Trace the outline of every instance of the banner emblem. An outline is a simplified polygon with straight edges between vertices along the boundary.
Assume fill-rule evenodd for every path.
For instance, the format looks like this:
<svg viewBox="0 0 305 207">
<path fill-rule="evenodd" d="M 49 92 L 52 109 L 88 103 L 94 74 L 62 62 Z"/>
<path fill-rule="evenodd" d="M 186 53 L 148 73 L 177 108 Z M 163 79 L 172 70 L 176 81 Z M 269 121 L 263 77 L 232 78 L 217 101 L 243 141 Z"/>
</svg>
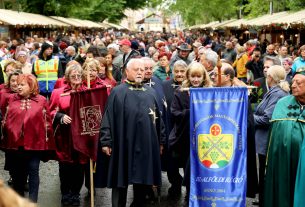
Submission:
<svg viewBox="0 0 305 207">
<path fill-rule="evenodd" d="M 94 134 L 99 133 L 100 127 L 100 121 L 102 117 L 100 107 L 99 105 L 96 105 L 92 106 L 88 106 L 80 108 L 80 117 L 82 121 L 82 125 L 83 129 L 81 133 L 81 135 L 85 135 L 88 134 L 91 136 L 96 135 Z"/>
<path fill-rule="evenodd" d="M 207 168 L 212 168 L 216 169 L 223 168 L 228 165 L 232 158 L 234 146 L 233 145 L 233 134 L 222 134 L 222 129 L 220 125 L 218 124 L 212 124 L 210 128 L 210 134 L 199 134 L 198 137 L 198 156 L 201 163 L 201 164 Z"/>
</svg>

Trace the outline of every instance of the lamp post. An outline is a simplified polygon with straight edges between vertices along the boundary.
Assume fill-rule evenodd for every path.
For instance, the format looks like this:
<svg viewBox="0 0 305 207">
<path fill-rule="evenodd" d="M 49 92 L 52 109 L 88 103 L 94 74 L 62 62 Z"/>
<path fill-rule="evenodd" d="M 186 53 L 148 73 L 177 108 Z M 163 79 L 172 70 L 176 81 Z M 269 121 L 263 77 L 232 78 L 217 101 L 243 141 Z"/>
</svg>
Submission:
<svg viewBox="0 0 305 207">
<path fill-rule="evenodd" d="M 270 0 L 269 8 L 270 12 L 270 15 L 274 14 L 273 13 L 273 0 Z"/>
</svg>

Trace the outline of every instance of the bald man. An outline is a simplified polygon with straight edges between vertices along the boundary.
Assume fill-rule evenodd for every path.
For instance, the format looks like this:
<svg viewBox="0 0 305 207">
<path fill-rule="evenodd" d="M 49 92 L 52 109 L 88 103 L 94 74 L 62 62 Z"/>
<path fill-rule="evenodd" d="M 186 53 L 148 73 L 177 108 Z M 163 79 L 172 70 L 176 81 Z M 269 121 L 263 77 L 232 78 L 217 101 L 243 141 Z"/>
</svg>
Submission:
<svg viewBox="0 0 305 207">
<path fill-rule="evenodd" d="M 125 83 L 121 84 L 113 89 L 109 97 L 102 122 L 100 134 L 100 142 L 103 152 L 110 157 L 107 186 L 112 189 L 112 207 L 125 207 L 126 203 L 127 189 L 129 185 L 133 185 L 134 194 L 134 198 L 132 206 L 137 207 L 144 206 L 146 189 L 150 186 L 161 186 L 161 163 L 160 158 L 165 140 L 165 131 L 157 101 L 157 95 L 154 89 L 142 83 L 144 79 L 145 67 L 143 60 L 139 59 L 132 59 L 127 63 L 126 72 L 127 79 Z"/>
</svg>

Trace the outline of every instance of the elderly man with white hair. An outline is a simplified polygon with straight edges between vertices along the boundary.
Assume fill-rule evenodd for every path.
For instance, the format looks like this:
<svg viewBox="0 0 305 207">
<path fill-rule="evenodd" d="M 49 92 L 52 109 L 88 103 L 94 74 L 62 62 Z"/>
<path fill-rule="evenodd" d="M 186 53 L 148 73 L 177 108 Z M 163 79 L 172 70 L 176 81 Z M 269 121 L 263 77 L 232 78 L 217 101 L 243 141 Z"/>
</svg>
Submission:
<svg viewBox="0 0 305 207">
<path fill-rule="evenodd" d="M 77 55 L 76 52 L 76 50 L 74 46 L 68 46 L 65 50 L 65 55 L 67 64 L 69 61 L 70 61 L 75 59 Z"/>
<path fill-rule="evenodd" d="M 116 43 L 112 43 L 107 46 L 107 47 L 109 54 L 111 54 L 113 58 L 112 64 L 116 67 L 119 68 L 121 68 L 123 64 L 123 54 L 120 52 L 119 45 L 115 44 Z"/>
<path fill-rule="evenodd" d="M 208 73 L 212 81 L 213 81 L 214 75 L 214 70 L 217 64 L 218 60 L 218 54 L 212 50 L 210 49 L 208 49 L 204 51 L 200 58 L 200 63 L 204 66 Z"/>
<path fill-rule="evenodd" d="M 100 130 L 100 142 L 103 152 L 110 157 L 108 173 L 107 186 L 112 189 L 112 207 L 121 207 L 126 206 L 127 189 L 129 185 L 133 185 L 134 199 L 131 206 L 140 207 L 144 206 L 146 191 L 147 187 L 152 186 L 161 186 L 161 163 L 160 158 L 165 140 L 165 134 L 164 127 L 157 101 L 157 94 L 152 88 L 142 83 L 144 79 L 145 67 L 143 60 L 139 59 L 131 59 L 126 66 L 126 81 L 113 89 L 108 99 Z"/>
</svg>

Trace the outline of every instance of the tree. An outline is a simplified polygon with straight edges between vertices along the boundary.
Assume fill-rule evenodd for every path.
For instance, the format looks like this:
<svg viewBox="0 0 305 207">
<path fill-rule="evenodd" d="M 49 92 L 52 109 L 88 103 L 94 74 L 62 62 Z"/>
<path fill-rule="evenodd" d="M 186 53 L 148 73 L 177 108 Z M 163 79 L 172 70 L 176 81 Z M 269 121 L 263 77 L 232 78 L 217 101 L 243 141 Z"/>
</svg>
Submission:
<svg viewBox="0 0 305 207">
<path fill-rule="evenodd" d="M 16 3 L 9 3 L 13 1 L 11 0 L 1 0 L 6 2 L 6 9 L 17 9 L 12 7 L 17 4 L 21 10 L 26 12 L 42 14 L 48 16 L 55 16 L 72 17 L 83 18 L 96 21 L 102 21 L 107 18 L 110 22 L 115 22 L 125 17 L 124 12 L 125 9 L 138 9 L 142 8 L 147 5 L 156 5 L 163 1 L 159 0 L 145 0 L 147 1 L 139 0 L 72 0 L 74 1 L 68 0 L 13 0 Z"/>
<path fill-rule="evenodd" d="M 293 0 L 289 1 L 289 8 L 292 10 L 299 10 L 304 8 L 305 6 L 305 0 Z"/>
<path fill-rule="evenodd" d="M 222 21 L 235 16 L 238 8 L 238 0 L 232 0 L 230 1 L 226 0 L 222 0 L 204 1 L 204 4 L 202 1 L 194 0 L 177 0 L 170 8 L 180 13 L 182 16 L 186 24 L 190 25 L 207 22 L 215 20 Z"/>
</svg>

